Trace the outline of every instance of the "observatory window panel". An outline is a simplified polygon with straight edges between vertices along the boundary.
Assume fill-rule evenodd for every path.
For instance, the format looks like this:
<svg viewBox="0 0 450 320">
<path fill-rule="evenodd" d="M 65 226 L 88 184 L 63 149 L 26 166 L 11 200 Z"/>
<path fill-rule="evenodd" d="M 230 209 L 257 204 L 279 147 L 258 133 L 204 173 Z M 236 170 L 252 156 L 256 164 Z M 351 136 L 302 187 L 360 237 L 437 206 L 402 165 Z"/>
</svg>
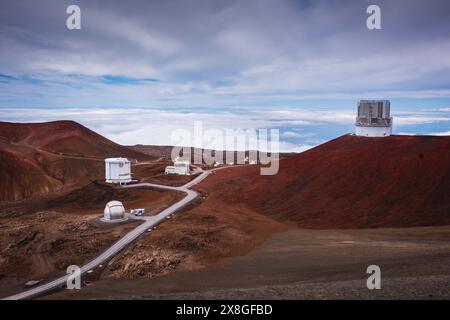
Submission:
<svg viewBox="0 0 450 320">
<path fill-rule="evenodd" d="M 121 168 L 125 165 L 123 163 L 119 163 L 119 167 Z"/>
</svg>

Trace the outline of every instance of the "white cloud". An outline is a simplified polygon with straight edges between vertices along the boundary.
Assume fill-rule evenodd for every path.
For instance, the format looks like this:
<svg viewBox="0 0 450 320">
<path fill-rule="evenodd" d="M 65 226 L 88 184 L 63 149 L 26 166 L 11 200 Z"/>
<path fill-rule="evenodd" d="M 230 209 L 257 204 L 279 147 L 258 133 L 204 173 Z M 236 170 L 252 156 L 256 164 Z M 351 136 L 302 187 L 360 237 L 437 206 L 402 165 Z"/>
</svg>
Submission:
<svg viewBox="0 0 450 320">
<path fill-rule="evenodd" d="M 290 138 L 299 137 L 300 135 L 299 133 L 292 131 L 284 131 L 286 132 L 282 132 L 281 136 L 285 138 Z"/>
<path fill-rule="evenodd" d="M 415 136 L 416 134 L 415 133 L 403 132 L 398 132 L 394 134 L 399 135 L 404 135 Z"/>
<path fill-rule="evenodd" d="M 446 112 L 450 112 L 450 107 L 441 107 L 443 108 L 438 108 L 432 109 L 430 110 L 437 111 Z"/>
<path fill-rule="evenodd" d="M 444 121 L 450 121 L 450 117 L 447 116 L 447 117 L 430 113 L 428 114 L 416 114 L 402 115 L 394 116 L 394 125 L 409 125 L 422 124 L 439 122 Z"/>
<path fill-rule="evenodd" d="M 432 133 L 429 135 L 444 136 L 450 136 L 450 131 L 445 131 L 447 132 L 440 132 Z"/>
</svg>

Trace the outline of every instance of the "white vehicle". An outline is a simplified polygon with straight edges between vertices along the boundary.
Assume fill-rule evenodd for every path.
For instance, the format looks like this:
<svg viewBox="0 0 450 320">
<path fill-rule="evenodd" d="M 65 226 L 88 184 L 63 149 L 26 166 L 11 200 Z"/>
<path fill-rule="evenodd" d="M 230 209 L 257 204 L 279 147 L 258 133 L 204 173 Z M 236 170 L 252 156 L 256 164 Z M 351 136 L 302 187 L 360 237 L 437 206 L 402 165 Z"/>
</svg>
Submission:
<svg viewBox="0 0 450 320">
<path fill-rule="evenodd" d="M 130 212 L 130 214 L 132 214 L 136 216 L 141 216 L 145 213 L 145 209 L 141 208 L 137 208 L 139 209 L 132 209 Z"/>
</svg>

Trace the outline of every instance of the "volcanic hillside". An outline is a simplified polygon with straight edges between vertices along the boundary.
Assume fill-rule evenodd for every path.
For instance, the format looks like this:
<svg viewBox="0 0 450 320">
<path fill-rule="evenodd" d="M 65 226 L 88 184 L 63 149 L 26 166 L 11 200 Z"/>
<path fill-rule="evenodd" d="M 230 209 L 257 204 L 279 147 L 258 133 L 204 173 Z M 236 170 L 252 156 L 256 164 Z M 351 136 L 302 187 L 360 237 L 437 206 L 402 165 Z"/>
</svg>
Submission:
<svg viewBox="0 0 450 320">
<path fill-rule="evenodd" d="M 0 201 L 7 200 L 18 200 L 63 189 L 79 187 L 104 176 L 104 158 L 122 156 L 131 159 L 143 160 L 150 157 L 138 152 L 117 144 L 73 121 L 57 121 L 55 122 L 25 124 L 0 122 Z"/>
<path fill-rule="evenodd" d="M 368 138 L 346 135 L 300 154 L 281 160 L 279 174 L 272 176 L 261 176 L 257 166 L 226 169 L 218 172 L 204 181 L 200 189 L 211 199 L 215 199 L 220 207 L 220 201 L 246 207 L 280 221 L 308 228 L 352 228 L 375 227 L 406 227 L 432 225 L 450 225 L 450 137 L 414 136 L 394 136 L 383 138 Z"/>
</svg>

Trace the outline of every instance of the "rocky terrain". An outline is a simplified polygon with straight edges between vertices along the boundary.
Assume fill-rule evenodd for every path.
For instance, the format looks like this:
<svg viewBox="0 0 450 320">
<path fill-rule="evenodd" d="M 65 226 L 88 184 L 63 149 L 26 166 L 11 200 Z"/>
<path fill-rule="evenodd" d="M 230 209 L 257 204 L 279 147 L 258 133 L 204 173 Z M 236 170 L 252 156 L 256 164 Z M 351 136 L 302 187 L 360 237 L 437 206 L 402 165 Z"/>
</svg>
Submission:
<svg viewBox="0 0 450 320">
<path fill-rule="evenodd" d="M 54 276 L 66 270 L 67 266 L 74 264 L 81 265 L 109 246 L 126 232 L 141 222 L 131 220 L 118 224 L 107 224 L 100 222 L 99 218 L 103 215 L 104 204 L 112 199 L 121 201 L 127 209 L 136 208 L 146 208 L 148 215 L 156 214 L 167 206 L 179 200 L 181 194 L 158 190 L 140 189 L 120 189 L 98 182 L 94 182 L 82 188 L 57 196 L 40 197 L 13 203 L 6 202 L 0 203 L 0 294 L 11 293 L 23 288 L 24 283 L 31 280 L 37 280 Z"/>
</svg>

